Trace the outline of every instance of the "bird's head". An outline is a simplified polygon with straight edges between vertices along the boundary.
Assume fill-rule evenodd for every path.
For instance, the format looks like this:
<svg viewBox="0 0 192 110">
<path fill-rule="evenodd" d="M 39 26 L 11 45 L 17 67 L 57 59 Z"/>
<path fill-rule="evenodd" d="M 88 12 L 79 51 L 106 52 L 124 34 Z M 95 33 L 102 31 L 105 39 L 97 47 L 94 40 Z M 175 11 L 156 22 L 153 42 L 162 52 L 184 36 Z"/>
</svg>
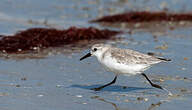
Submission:
<svg viewBox="0 0 192 110">
<path fill-rule="evenodd" d="M 88 57 L 92 56 L 96 56 L 97 58 L 101 58 L 101 57 L 106 50 L 110 48 L 108 47 L 111 47 L 111 45 L 103 44 L 96 44 L 92 46 L 90 52 L 84 56 L 79 59 L 82 60 Z"/>
</svg>

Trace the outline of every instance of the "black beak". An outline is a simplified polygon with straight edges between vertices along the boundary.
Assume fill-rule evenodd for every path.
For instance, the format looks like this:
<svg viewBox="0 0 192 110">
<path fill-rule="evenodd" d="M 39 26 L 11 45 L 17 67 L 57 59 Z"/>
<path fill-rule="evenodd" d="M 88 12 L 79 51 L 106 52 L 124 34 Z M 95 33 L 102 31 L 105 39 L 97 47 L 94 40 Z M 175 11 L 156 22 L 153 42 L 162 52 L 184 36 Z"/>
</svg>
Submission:
<svg viewBox="0 0 192 110">
<path fill-rule="evenodd" d="M 91 53 L 89 53 L 84 56 L 80 58 L 80 61 L 86 58 L 91 56 Z"/>
</svg>

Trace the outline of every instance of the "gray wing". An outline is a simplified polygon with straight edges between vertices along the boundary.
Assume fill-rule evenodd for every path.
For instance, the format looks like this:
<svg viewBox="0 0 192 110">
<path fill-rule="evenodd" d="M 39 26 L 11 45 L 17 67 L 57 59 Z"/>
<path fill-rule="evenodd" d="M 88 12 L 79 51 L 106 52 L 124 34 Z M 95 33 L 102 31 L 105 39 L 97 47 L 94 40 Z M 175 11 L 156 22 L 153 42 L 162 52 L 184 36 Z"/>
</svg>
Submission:
<svg viewBox="0 0 192 110">
<path fill-rule="evenodd" d="M 149 65 L 158 63 L 162 61 L 162 60 L 157 58 L 153 56 L 149 56 L 149 55 L 138 52 L 133 50 L 127 49 L 111 48 L 110 53 L 111 53 L 111 57 L 116 59 L 118 63 L 129 64 L 145 64 Z"/>
</svg>

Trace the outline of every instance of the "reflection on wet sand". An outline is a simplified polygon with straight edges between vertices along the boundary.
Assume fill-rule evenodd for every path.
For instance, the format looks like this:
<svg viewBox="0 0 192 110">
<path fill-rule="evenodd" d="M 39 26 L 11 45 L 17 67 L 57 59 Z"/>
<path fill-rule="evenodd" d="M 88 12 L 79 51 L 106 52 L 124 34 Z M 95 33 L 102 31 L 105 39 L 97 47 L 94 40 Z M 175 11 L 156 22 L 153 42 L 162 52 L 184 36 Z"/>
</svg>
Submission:
<svg viewBox="0 0 192 110">
<path fill-rule="evenodd" d="M 159 102 L 155 104 L 152 103 L 147 110 L 153 110 L 155 108 L 159 107 L 162 103 L 163 102 Z"/>
<path fill-rule="evenodd" d="M 107 101 L 104 99 L 98 96 L 92 96 L 91 99 L 96 99 L 103 102 L 110 104 L 114 107 L 114 110 L 120 110 L 115 103 L 108 101 Z"/>
<path fill-rule="evenodd" d="M 127 109 L 119 107 L 118 108 L 117 104 L 114 103 L 106 100 L 105 99 L 98 96 L 92 96 L 91 99 L 96 99 L 105 103 L 110 104 L 113 106 L 114 110 L 129 110 L 129 109 L 130 108 L 125 108 Z M 161 105 L 163 102 L 160 101 L 154 104 L 153 102 L 146 110 L 153 110 Z M 130 109 L 131 110 L 133 110 L 133 108 Z"/>
</svg>

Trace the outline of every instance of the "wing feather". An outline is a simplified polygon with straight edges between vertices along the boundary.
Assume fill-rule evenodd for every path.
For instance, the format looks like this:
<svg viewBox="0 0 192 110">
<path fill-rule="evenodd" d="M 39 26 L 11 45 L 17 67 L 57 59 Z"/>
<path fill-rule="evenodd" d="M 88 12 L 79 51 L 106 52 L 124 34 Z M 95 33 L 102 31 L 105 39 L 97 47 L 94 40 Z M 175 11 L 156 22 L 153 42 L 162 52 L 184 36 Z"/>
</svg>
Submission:
<svg viewBox="0 0 192 110">
<path fill-rule="evenodd" d="M 149 55 L 138 52 L 133 50 L 127 49 L 114 48 L 110 48 L 110 51 L 107 52 L 110 52 L 111 56 L 111 57 L 116 59 L 118 63 L 129 64 L 144 64 L 149 65 L 158 63 L 162 61 L 162 60 L 159 59 L 153 56 L 149 56 Z"/>
</svg>

